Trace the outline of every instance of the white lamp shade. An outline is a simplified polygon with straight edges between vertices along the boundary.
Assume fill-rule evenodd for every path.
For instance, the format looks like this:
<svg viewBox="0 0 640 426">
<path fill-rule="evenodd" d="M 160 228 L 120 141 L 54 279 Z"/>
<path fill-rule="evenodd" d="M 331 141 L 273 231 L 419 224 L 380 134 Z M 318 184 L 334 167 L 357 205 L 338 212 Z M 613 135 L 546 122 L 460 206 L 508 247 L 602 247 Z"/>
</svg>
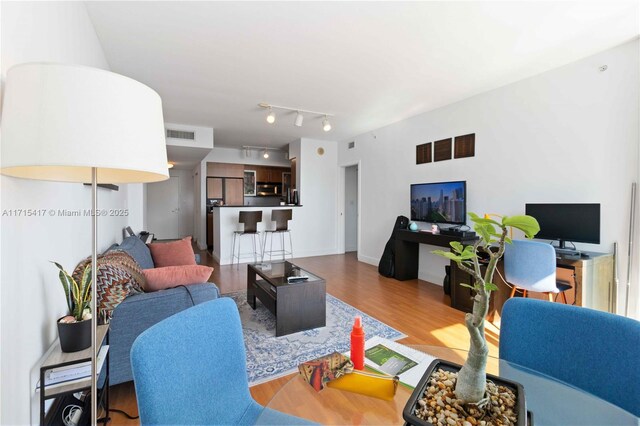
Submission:
<svg viewBox="0 0 640 426">
<path fill-rule="evenodd" d="M 161 100 L 156 92 L 135 80 L 104 70 L 81 66 L 39 63 L 28 63 L 12 67 L 7 74 L 1 126 L 1 174 L 32 179 L 71 182 L 91 182 L 91 168 L 97 167 L 97 183 L 140 183 L 164 180 L 168 178 L 166 145 Z"/>
</svg>

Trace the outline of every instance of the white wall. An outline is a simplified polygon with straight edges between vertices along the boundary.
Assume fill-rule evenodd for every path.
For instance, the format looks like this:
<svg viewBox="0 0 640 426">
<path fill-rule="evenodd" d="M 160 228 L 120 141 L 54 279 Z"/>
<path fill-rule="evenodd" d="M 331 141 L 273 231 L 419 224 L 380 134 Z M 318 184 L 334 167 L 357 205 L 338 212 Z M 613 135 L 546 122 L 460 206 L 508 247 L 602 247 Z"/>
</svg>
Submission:
<svg viewBox="0 0 640 426">
<path fill-rule="evenodd" d="M 30 398 L 34 395 L 30 386 L 30 371 L 57 336 L 55 321 L 66 313 L 66 306 L 55 268 L 48 261 L 57 260 L 70 270 L 91 252 L 91 223 L 89 217 L 61 217 L 47 215 L 43 217 L 1 216 L 1 256 L 0 371 L 1 383 L 0 424 L 13 425 L 30 423 Z M 8 67 L 22 62 L 45 61 L 86 65 L 105 69 L 109 67 L 83 2 L 3 2 L 1 21 L 2 51 L 2 76 L 3 84 Z M 91 190 L 81 184 L 39 182 L 6 177 L 0 177 L 1 210 L 22 209 L 85 209 L 91 206 Z M 121 185 L 118 192 L 99 189 L 99 208 L 130 208 L 130 217 L 101 217 L 99 221 L 99 250 L 121 239 L 121 229 L 129 223 L 139 223 L 142 216 L 137 199 L 134 207 L 129 205 L 130 199 L 127 185 Z"/>
<path fill-rule="evenodd" d="M 251 164 L 269 166 L 291 167 L 289 159 L 285 157 L 286 152 L 282 151 L 269 151 L 269 158 L 265 159 L 263 156 L 263 151 L 251 150 L 249 152 L 249 156 L 247 157 L 243 149 L 219 147 L 215 147 L 203 161 L 208 162 L 233 163 L 236 164 Z"/>
<path fill-rule="evenodd" d="M 354 149 L 348 150 L 346 141 L 339 146 L 339 164 L 352 164 L 361 160 L 361 225 L 363 230 L 359 258 L 377 265 L 397 215 L 409 216 L 409 187 L 411 183 L 467 180 L 467 208 L 470 212 L 513 214 L 523 213 L 526 202 L 581 202 L 602 203 L 601 245 L 578 244 L 584 250 L 610 252 L 614 241 L 618 241 L 621 255 L 627 251 L 629 196 L 631 183 L 638 179 L 639 101 L 639 41 L 631 42 L 580 61 L 356 137 Z M 476 133 L 476 157 L 419 165 L 415 165 L 415 145 L 467 133 Z M 420 278 L 436 283 L 442 283 L 445 261 L 428 253 L 434 247 L 421 246 Z M 626 271 L 626 259 L 624 255 L 619 258 L 619 271 Z M 608 71 L 600 72 L 598 67 L 608 64 Z M 637 286 L 632 300 L 638 300 Z"/>
<path fill-rule="evenodd" d="M 290 144 L 290 158 L 297 157 L 298 172 L 297 176 L 299 199 L 303 207 L 294 209 L 294 218 L 296 225 L 296 233 L 304 232 L 304 240 L 295 243 L 294 252 L 295 257 L 300 257 L 331 254 L 338 253 L 338 197 L 344 193 L 338 190 L 338 151 L 336 142 L 303 138 Z M 321 156 L 317 151 L 320 147 L 325 151 Z"/>
<path fill-rule="evenodd" d="M 181 238 L 193 236 L 194 222 L 194 195 L 193 170 L 173 169 L 169 170 L 170 180 L 146 184 L 149 194 L 147 198 L 146 220 L 150 232 L 160 239 Z M 175 223 L 172 218 L 173 211 L 177 206 L 180 210 L 178 214 L 178 229 L 160 229 L 163 225 L 172 224 L 170 228 L 174 227 Z M 177 185 L 177 194 L 175 194 L 175 187 L 171 185 Z"/>
</svg>

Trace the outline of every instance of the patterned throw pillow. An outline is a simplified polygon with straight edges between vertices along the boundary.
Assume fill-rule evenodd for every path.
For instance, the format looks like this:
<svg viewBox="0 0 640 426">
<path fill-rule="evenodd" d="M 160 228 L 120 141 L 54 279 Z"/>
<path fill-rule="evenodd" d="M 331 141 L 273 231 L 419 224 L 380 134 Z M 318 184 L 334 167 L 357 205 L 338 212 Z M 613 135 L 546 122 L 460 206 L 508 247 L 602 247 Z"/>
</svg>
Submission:
<svg viewBox="0 0 640 426">
<path fill-rule="evenodd" d="M 143 272 L 132 257 L 126 253 L 121 251 L 110 251 L 97 257 L 97 299 L 98 323 L 109 323 L 114 309 L 129 295 L 142 292 L 142 288 L 146 283 Z M 76 267 L 73 274 L 74 279 L 79 280 L 84 270 L 91 262 L 91 258 L 87 258 L 79 263 Z"/>
</svg>

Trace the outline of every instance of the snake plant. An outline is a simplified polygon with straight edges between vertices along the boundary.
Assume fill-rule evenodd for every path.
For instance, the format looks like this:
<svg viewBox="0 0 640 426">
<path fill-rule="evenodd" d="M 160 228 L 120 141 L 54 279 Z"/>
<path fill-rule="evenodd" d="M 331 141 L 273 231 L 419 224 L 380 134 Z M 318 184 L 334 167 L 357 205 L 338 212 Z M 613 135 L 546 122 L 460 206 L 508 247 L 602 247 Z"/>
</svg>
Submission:
<svg viewBox="0 0 640 426">
<path fill-rule="evenodd" d="M 59 270 L 59 278 L 64 290 L 66 300 L 70 315 L 74 317 L 76 321 L 80 321 L 84 319 L 85 315 L 85 310 L 89 308 L 91 301 L 91 266 L 89 263 L 84 269 L 80 283 L 77 283 L 71 275 L 65 271 L 63 267 L 58 262 L 53 262 Z"/>
</svg>

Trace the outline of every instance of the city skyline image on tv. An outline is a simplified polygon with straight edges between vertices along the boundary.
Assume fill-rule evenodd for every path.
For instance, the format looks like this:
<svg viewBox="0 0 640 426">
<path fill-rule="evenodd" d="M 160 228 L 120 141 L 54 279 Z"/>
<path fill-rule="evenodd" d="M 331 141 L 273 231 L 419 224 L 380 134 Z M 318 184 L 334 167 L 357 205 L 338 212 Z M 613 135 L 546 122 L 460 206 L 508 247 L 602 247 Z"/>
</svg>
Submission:
<svg viewBox="0 0 640 426">
<path fill-rule="evenodd" d="M 466 194 L 466 181 L 456 181 L 450 182 L 415 184 L 411 184 L 411 220 L 435 223 L 465 224 L 466 206 L 465 200 Z"/>
</svg>

